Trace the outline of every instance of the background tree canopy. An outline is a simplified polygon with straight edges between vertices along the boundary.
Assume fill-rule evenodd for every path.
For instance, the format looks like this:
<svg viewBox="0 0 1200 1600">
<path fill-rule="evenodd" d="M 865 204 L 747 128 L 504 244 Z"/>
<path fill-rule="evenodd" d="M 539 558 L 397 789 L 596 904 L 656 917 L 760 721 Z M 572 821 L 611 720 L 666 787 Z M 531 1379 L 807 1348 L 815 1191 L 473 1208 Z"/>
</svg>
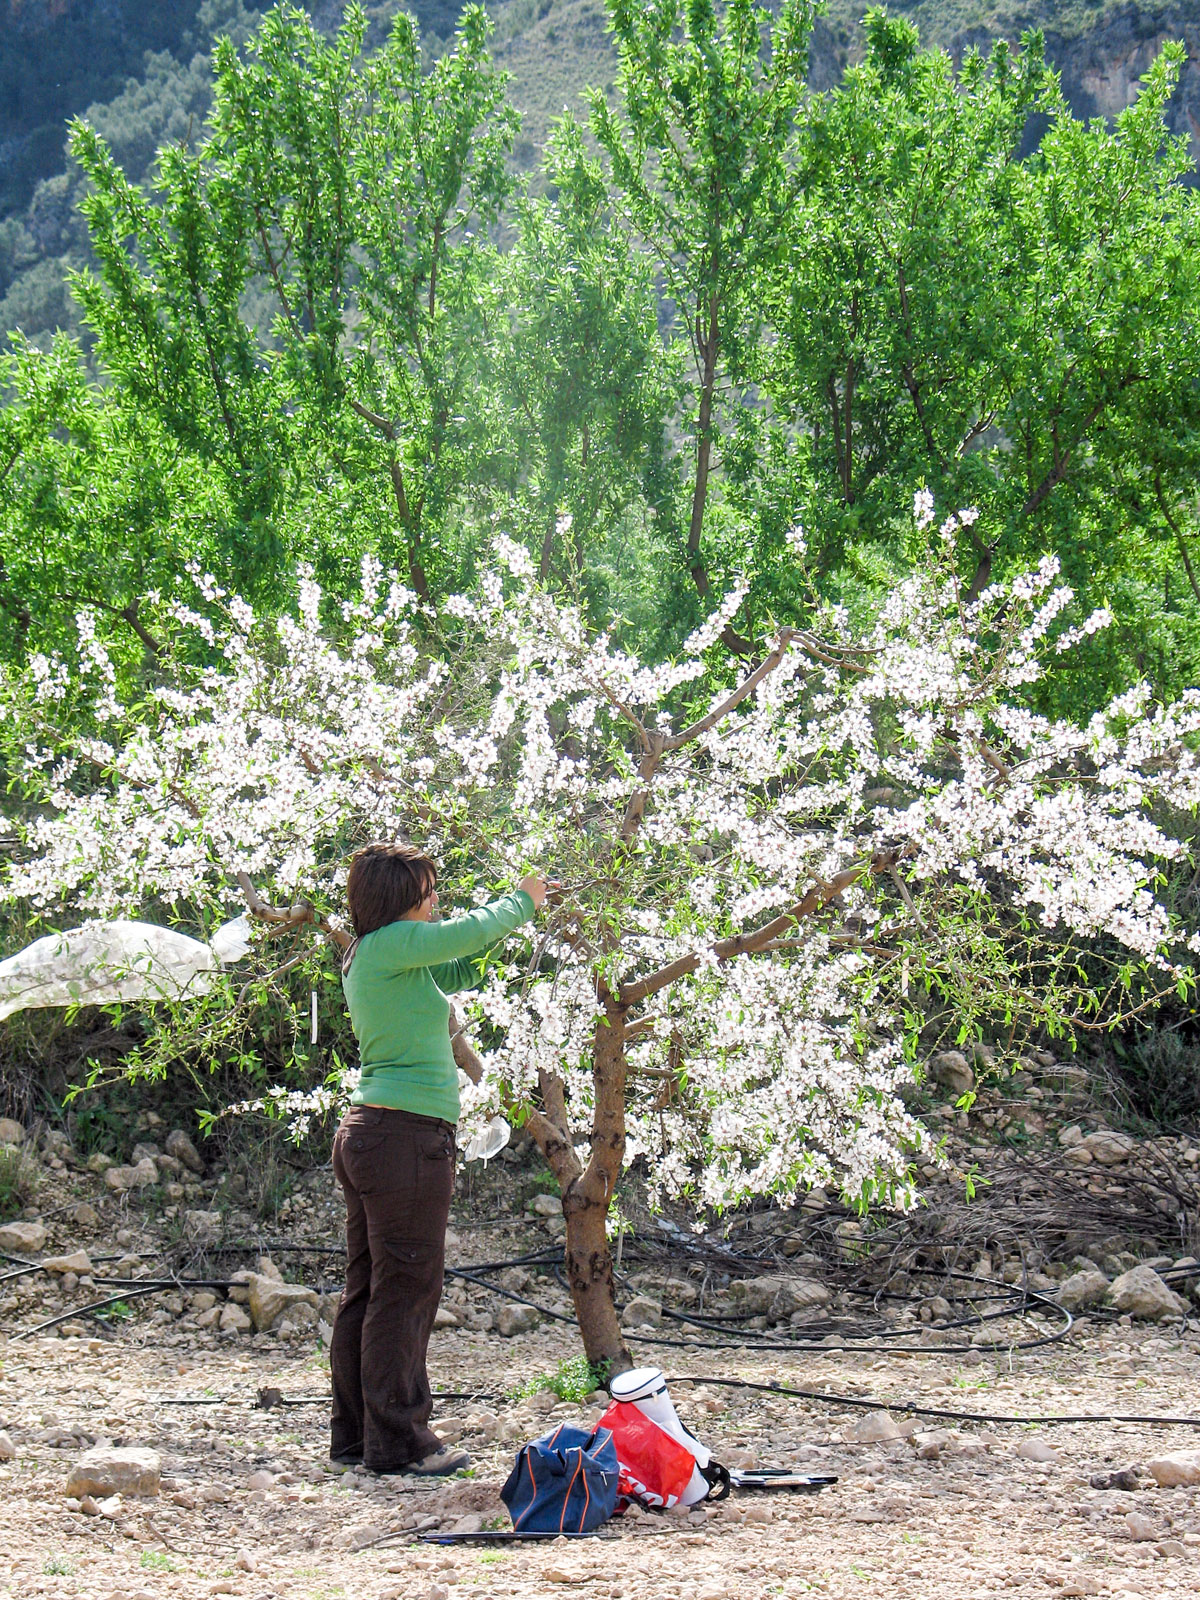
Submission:
<svg viewBox="0 0 1200 1600">
<path fill-rule="evenodd" d="M 70 234 L 86 234 L 87 262 L 69 276 L 78 330 L 48 342 L 12 334 L 0 414 L 0 650 L 12 664 L 73 638 L 75 610 L 92 604 L 126 642 L 128 671 L 144 672 L 162 643 L 148 614 L 193 595 L 194 566 L 253 599 L 283 600 L 306 561 L 331 595 L 353 593 L 364 554 L 399 568 L 421 597 L 462 587 L 497 521 L 528 544 L 546 578 L 579 595 L 597 622 L 620 617 L 644 647 L 669 652 L 714 590 L 746 577 L 749 596 L 724 636 L 732 653 L 751 656 L 776 621 L 802 621 L 818 596 L 867 601 L 908 567 L 913 490 L 926 485 L 946 512 L 971 503 L 985 515 L 959 530 L 957 560 L 972 592 L 1054 548 L 1085 610 L 1108 603 L 1118 623 L 1039 693 L 1078 708 L 1133 676 L 1148 675 L 1164 692 L 1195 679 L 1200 588 L 1194 556 L 1200 403 L 1198 211 L 1187 148 L 1165 128 L 1184 52 L 1168 45 L 1112 128 L 1073 117 L 1036 34 L 962 61 L 922 48 L 910 22 L 869 11 L 862 60 L 822 93 L 805 81 L 817 15 L 809 0 L 788 0 L 776 17 L 751 2 L 610 8 L 616 78 L 591 92 L 586 121 L 561 116 L 531 179 L 519 174 L 521 125 L 478 7 L 431 54 L 406 11 L 385 19 L 352 6 L 332 34 L 286 5 L 264 16 L 212 0 L 192 20 L 223 35 L 195 81 L 187 133 L 167 142 L 141 183 L 136 142 L 85 120 L 73 125 Z M 797 524 L 809 545 L 803 585 L 782 552 Z"/>
</svg>

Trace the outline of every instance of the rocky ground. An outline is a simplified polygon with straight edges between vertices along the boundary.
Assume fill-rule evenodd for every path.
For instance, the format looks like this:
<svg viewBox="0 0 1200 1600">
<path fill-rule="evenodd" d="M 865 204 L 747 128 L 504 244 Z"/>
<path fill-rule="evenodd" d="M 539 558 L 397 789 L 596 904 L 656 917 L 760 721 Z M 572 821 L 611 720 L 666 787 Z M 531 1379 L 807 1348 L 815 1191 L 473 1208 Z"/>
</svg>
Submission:
<svg viewBox="0 0 1200 1600">
<path fill-rule="evenodd" d="M 560 1420 L 594 1421 L 601 1397 L 559 1398 L 579 1346 L 555 1277 L 532 1263 L 449 1284 L 431 1354 L 441 1433 L 471 1450 L 471 1473 L 438 1485 L 332 1469 L 325 1459 L 328 1378 L 324 1346 L 338 1275 L 338 1201 L 327 1169 L 305 1175 L 266 1221 L 227 1172 L 211 1170 L 186 1135 L 146 1116 L 126 1161 L 84 1160 L 59 1130 L 0 1123 L 0 1144 L 23 1163 L 29 1203 L 0 1236 L 0 1536 L 12 1559 L 0 1595 L 330 1597 L 540 1596 L 574 1588 L 620 1600 L 709 1600 L 788 1596 L 1188 1595 L 1200 1592 L 1200 1425 L 1112 1421 L 1040 1425 L 986 1419 L 1069 1415 L 1199 1417 L 1195 1141 L 1135 1138 L 1114 1127 L 1069 1071 L 1047 1057 L 961 1112 L 952 1103 L 974 1069 L 961 1057 L 936 1064 L 944 1098 L 922 1108 L 947 1135 L 948 1169 L 926 1171 L 926 1205 L 909 1221 L 866 1227 L 819 1194 L 793 1212 L 754 1212 L 705 1241 L 643 1228 L 624 1259 L 625 1318 L 636 1357 L 666 1367 L 680 1414 L 728 1466 L 783 1465 L 839 1478 L 820 1494 L 746 1492 L 689 1514 L 629 1515 L 590 1540 L 521 1547 L 422 1543 L 421 1533 L 506 1526 L 498 1492 L 518 1446 Z M 506 1162 L 463 1174 L 449 1257 L 460 1267 L 552 1249 L 563 1223 L 532 1162 L 511 1151 Z M 731 1378 L 809 1390 L 809 1398 L 727 1386 Z M 83 1308 L 116 1294 L 122 1301 L 100 1320 Z M 953 1175 L 976 1170 L 975 1200 Z M 1061 1334 L 1069 1304 L 1081 1320 Z"/>
</svg>

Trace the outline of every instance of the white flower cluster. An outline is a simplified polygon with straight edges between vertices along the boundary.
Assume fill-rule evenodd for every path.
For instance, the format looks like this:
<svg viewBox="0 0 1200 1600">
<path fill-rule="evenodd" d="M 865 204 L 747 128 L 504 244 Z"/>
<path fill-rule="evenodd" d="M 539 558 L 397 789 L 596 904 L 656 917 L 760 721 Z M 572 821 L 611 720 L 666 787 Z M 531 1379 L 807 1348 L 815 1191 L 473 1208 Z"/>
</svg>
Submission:
<svg viewBox="0 0 1200 1600">
<path fill-rule="evenodd" d="M 489 1040 L 483 1083 L 463 1096 L 470 1126 L 537 1100 L 547 1081 L 560 1086 L 572 1145 L 623 1104 L 627 1158 L 642 1156 L 655 1185 L 719 1207 L 763 1191 L 786 1196 L 832 1181 L 856 1198 L 906 1202 L 909 1158 L 925 1141 L 898 1094 L 911 1075 L 910 976 L 1000 1015 L 1024 993 L 1033 927 L 1040 961 L 1054 963 L 1055 939 L 1107 939 L 1121 956 L 1176 982 L 1193 939 L 1155 895 L 1160 869 L 1183 849 L 1169 822 L 1200 803 L 1200 693 L 1163 708 L 1139 687 L 1078 725 L 1032 713 L 1027 692 L 1051 659 L 1080 645 L 1107 617 L 1064 626 L 1070 601 L 1052 561 L 968 603 L 946 557 L 901 583 L 862 634 L 834 609 L 815 632 L 784 634 L 748 684 L 713 688 L 711 648 L 741 603 L 736 590 L 671 662 L 644 663 L 539 587 L 527 552 L 502 538 L 475 594 L 453 598 L 433 621 L 418 614 L 414 595 L 373 562 L 364 566 L 360 600 L 342 606 L 338 638 L 321 624 L 329 609 L 307 573 L 297 615 L 265 621 L 209 585 L 206 617 L 180 612 L 177 623 L 205 639 L 209 667 L 176 673 L 153 692 L 151 712 L 121 705 L 95 629 L 80 634 L 104 739 L 57 743 L 46 728 L 69 680 L 61 661 L 35 663 L 33 697 L 12 697 L 11 715 L 31 718 L 25 784 L 46 802 L 32 820 L 13 818 L 26 847 L 5 877 L 4 894 L 81 916 L 129 913 L 150 900 L 209 910 L 236 902 L 233 873 L 245 869 L 271 898 L 334 899 L 349 848 L 367 836 L 410 836 L 500 888 L 534 863 L 564 881 L 564 895 L 529 938 L 508 941 L 471 1008 Z M 914 509 L 920 526 L 933 524 L 933 500 L 922 492 Z M 304 1116 L 326 1100 L 307 1101 L 274 1100 Z M 1059 1014 L 1080 998 L 1062 978 Z M 942 548 L 974 513 L 947 522 Z"/>
</svg>

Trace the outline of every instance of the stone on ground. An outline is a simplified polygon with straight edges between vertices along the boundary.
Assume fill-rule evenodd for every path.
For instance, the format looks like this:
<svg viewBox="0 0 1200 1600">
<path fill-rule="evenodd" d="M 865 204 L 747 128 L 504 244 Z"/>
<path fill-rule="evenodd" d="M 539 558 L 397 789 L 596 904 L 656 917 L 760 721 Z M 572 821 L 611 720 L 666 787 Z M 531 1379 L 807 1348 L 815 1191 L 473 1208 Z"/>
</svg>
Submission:
<svg viewBox="0 0 1200 1600">
<path fill-rule="evenodd" d="M 190 1242 L 201 1246 L 219 1243 L 224 1227 L 222 1212 L 214 1210 L 204 1210 L 190 1209 L 183 1213 L 183 1236 Z"/>
<path fill-rule="evenodd" d="M 115 1192 L 126 1192 L 135 1188 L 142 1188 L 154 1185 L 158 1182 L 159 1175 L 157 1167 L 153 1159 L 147 1156 L 134 1165 L 110 1166 L 104 1172 L 103 1177 L 105 1185 Z"/>
<path fill-rule="evenodd" d="M 246 1284 L 249 1295 L 249 1310 L 256 1332 L 268 1331 L 288 1313 L 302 1306 L 311 1307 L 315 1323 L 318 1297 L 315 1291 L 303 1285 L 287 1284 L 260 1272 L 248 1274 Z"/>
<path fill-rule="evenodd" d="M 531 1331 L 540 1322 L 539 1314 L 534 1307 L 520 1304 L 510 1303 L 502 1306 L 496 1317 L 496 1331 L 506 1338 Z"/>
<path fill-rule="evenodd" d="M 166 1153 L 179 1161 L 192 1172 L 199 1175 L 204 1173 L 204 1163 L 188 1135 L 179 1128 L 169 1133 L 165 1142 Z"/>
<path fill-rule="evenodd" d="M 929 1062 L 927 1070 L 930 1081 L 946 1089 L 957 1098 L 973 1089 L 975 1085 L 974 1071 L 963 1054 L 958 1051 L 943 1051 L 933 1056 Z"/>
<path fill-rule="evenodd" d="M 156 1451 L 139 1448 L 118 1448 L 99 1446 L 85 1452 L 72 1466 L 66 1482 L 66 1494 L 77 1498 L 87 1495 L 108 1497 L 115 1495 L 153 1496 L 158 1494 L 161 1486 L 161 1459 Z"/>
<path fill-rule="evenodd" d="M 659 1327 L 662 1321 L 662 1309 L 659 1303 L 647 1296 L 639 1295 L 630 1300 L 621 1313 L 621 1324 L 623 1328 L 633 1328 L 643 1326 Z"/>
<path fill-rule="evenodd" d="M 17 1254 L 34 1254 L 40 1252 L 44 1247 L 46 1239 L 46 1227 L 39 1219 L 33 1221 L 15 1222 L 0 1226 L 0 1250 Z"/>
<path fill-rule="evenodd" d="M 751 1315 L 767 1315 L 777 1320 L 790 1316 L 798 1311 L 806 1311 L 828 1305 L 831 1293 L 825 1285 L 813 1280 L 770 1275 L 744 1280 L 735 1280 L 730 1286 L 730 1295 Z"/>
<path fill-rule="evenodd" d="M 1071 1312 L 1100 1304 L 1108 1293 L 1109 1285 L 1108 1279 L 1097 1269 L 1078 1271 L 1065 1279 L 1058 1285 L 1055 1297 L 1062 1306 Z"/>
<path fill-rule="evenodd" d="M 1186 1303 L 1171 1291 L 1154 1270 L 1141 1264 L 1118 1276 L 1110 1286 L 1109 1295 L 1110 1303 L 1116 1310 L 1138 1318 L 1153 1320 L 1178 1316 L 1186 1309 Z"/>
<path fill-rule="evenodd" d="M 1018 1456 L 1035 1462 L 1052 1463 L 1057 1464 L 1061 1462 L 1061 1458 L 1057 1451 L 1043 1439 L 1031 1438 L 1022 1441 L 1019 1445 L 1017 1451 Z"/>
<path fill-rule="evenodd" d="M 0 1119 L 0 1145 L 17 1145 L 23 1143 L 26 1138 L 26 1131 L 23 1125 L 17 1120 L 5 1117 Z"/>
<path fill-rule="evenodd" d="M 60 1256 L 47 1258 L 41 1263 L 44 1270 L 59 1275 L 73 1273 L 77 1275 L 92 1274 L 94 1270 L 87 1252 L 81 1248 Z"/>
<path fill-rule="evenodd" d="M 1120 1164 L 1128 1159 L 1135 1147 L 1135 1141 L 1131 1136 L 1106 1129 L 1101 1129 L 1088 1134 L 1082 1141 L 1083 1147 L 1087 1149 L 1096 1163 L 1106 1166 Z"/>
<path fill-rule="evenodd" d="M 902 1438 L 901 1430 L 887 1412 L 871 1412 L 854 1425 L 846 1436 L 849 1440 L 860 1443 L 888 1442 Z"/>
<path fill-rule="evenodd" d="M 1147 1469 L 1159 1487 L 1195 1486 L 1200 1484 L 1200 1450 L 1177 1452 L 1155 1458 L 1148 1463 Z"/>
<path fill-rule="evenodd" d="M 1154 1522 L 1143 1513 L 1132 1511 L 1126 1514 L 1125 1521 L 1127 1529 L 1132 1540 L 1139 1542 L 1152 1541 L 1158 1539 L 1158 1530 Z"/>
</svg>

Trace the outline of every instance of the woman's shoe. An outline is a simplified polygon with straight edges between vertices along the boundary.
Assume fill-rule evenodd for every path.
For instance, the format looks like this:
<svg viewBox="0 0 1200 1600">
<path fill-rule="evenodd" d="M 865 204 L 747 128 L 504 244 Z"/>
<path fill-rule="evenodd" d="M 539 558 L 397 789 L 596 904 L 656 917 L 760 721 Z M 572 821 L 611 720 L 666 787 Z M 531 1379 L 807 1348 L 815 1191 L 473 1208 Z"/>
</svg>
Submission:
<svg viewBox="0 0 1200 1600">
<path fill-rule="evenodd" d="M 410 1474 L 426 1476 L 448 1475 L 470 1467 L 470 1457 L 467 1451 L 444 1446 L 415 1463 L 411 1463 L 402 1470 Z"/>
</svg>

